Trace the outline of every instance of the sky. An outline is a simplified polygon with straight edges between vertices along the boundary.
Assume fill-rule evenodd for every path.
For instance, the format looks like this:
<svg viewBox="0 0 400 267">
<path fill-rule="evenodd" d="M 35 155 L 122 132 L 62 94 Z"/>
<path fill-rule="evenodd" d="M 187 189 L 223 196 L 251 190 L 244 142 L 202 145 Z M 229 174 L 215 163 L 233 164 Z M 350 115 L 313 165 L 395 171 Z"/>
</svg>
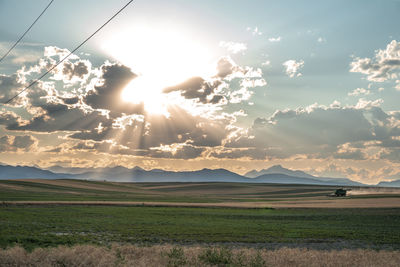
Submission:
<svg viewBox="0 0 400 267">
<path fill-rule="evenodd" d="M 278 164 L 291 169 L 302 170 L 317 176 L 344 177 L 372 185 L 380 181 L 400 179 L 400 16 L 400 0 L 328 1 L 301 0 L 293 1 L 163 1 L 147 0 L 134 2 L 92 39 L 40 81 L 9 103 L 0 107 L 0 164 L 46 167 L 52 166 L 75 167 L 139 166 L 146 169 L 187 170 L 223 168 L 242 174 L 254 169 L 260 170 Z M 4 103 L 63 58 L 124 5 L 127 1 L 74 0 L 68 1 L 55 0 L 43 16 L 10 55 L 0 63 L 0 102 Z M 50 1 L 0 0 L 0 56 L 8 50 Z"/>
</svg>

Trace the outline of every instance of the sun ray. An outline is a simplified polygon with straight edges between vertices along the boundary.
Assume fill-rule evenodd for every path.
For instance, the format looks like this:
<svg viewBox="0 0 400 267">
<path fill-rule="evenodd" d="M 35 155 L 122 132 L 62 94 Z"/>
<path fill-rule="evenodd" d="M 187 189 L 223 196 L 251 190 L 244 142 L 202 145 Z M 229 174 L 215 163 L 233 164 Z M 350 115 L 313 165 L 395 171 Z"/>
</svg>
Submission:
<svg viewBox="0 0 400 267">
<path fill-rule="evenodd" d="M 103 49 L 111 56 L 125 65 L 131 68 L 134 73 L 139 76 L 126 86 L 121 96 L 123 100 L 135 103 L 143 103 L 145 107 L 146 112 L 156 114 L 162 114 L 168 117 L 167 106 L 175 104 L 173 97 L 162 92 L 164 88 L 178 84 L 194 76 L 211 76 L 215 70 L 214 66 L 215 56 L 212 49 L 208 47 L 200 40 L 187 32 L 175 26 L 141 25 L 124 30 L 110 37 L 103 45 Z"/>
</svg>

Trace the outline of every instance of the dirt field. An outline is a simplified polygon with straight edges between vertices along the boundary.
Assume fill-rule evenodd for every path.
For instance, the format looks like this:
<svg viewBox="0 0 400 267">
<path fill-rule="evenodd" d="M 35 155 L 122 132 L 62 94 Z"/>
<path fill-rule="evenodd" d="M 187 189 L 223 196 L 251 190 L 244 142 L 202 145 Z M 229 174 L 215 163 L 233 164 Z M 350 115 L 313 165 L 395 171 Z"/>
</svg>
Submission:
<svg viewBox="0 0 400 267">
<path fill-rule="evenodd" d="M 3 201 L 2 205 L 93 205 L 97 206 L 101 205 L 108 206 L 150 206 L 195 207 L 220 207 L 243 208 L 400 208 L 400 198 L 387 198 L 345 199 L 339 199 L 335 198 L 328 200 L 302 200 L 290 201 L 268 202 L 233 202 L 211 203 L 196 203 L 174 202 L 150 202 L 108 201 Z"/>
</svg>

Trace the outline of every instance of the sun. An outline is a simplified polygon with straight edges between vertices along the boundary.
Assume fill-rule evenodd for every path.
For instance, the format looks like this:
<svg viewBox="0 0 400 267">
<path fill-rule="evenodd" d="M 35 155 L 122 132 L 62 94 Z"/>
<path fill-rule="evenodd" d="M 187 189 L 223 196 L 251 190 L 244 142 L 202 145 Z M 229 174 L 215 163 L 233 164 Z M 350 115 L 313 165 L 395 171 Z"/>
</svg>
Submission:
<svg viewBox="0 0 400 267">
<path fill-rule="evenodd" d="M 145 111 L 152 114 L 162 114 L 168 117 L 169 115 L 167 107 L 167 98 L 162 92 L 162 84 L 148 76 L 144 75 L 138 77 L 134 79 L 126 86 L 122 92 L 121 97 L 123 101 L 131 102 L 137 104 L 143 103 Z"/>
<path fill-rule="evenodd" d="M 167 107 L 174 104 L 172 99 L 162 92 L 164 88 L 178 84 L 194 76 L 209 76 L 215 69 L 213 64 L 215 57 L 211 49 L 193 33 L 189 33 L 181 28 L 175 26 L 161 25 L 149 25 L 143 24 L 127 28 L 109 37 L 102 47 L 108 54 L 125 65 L 131 68 L 134 73 L 139 76 L 131 81 L 121 94 L 122 100 L 137 103 L 143 103 L 146 111 L 150 113 L 167 114 Z"/>
</svg>

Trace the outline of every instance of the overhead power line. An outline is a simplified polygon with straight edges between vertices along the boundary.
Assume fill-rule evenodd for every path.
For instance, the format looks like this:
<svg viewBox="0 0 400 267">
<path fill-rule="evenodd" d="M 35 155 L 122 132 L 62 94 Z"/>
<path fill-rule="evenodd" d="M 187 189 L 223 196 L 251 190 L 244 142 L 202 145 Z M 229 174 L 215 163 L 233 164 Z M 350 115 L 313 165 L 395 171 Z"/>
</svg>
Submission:
<svg viewBox="0 0 400 267">
<path fill-rule="evenodd" d="M 43 78 L 49 73 L 53 70 L 70 56 L 81 47 L 88 41 L 103 28 L 110 22 L 119 14 L 129 5 L 134 1 L 132 0 L 131 0 L 126 4 L 117 12 L 101 26 L 93 33 L 80 44 L 66 56 L 60 60 L 52 67 L 42 75 L 38 78 L 32 82 L 22 90 L 14 96 L 2 104 L 7 104 L 9 103 L 25 91 L 34 85 Z"/>
<path fill-rule="evenodd" d="M 9 54 L 17 45 L 24 37 L 30 30 L 41 17 L 50 6 L 53 2 L 55 0 L 51 0 L 49 3 L 41 13 L 30 26 L 22 35 L 14 44 L 0 59 L 0 63 L 5 57 L 7 57 Z"/>
</svg>

